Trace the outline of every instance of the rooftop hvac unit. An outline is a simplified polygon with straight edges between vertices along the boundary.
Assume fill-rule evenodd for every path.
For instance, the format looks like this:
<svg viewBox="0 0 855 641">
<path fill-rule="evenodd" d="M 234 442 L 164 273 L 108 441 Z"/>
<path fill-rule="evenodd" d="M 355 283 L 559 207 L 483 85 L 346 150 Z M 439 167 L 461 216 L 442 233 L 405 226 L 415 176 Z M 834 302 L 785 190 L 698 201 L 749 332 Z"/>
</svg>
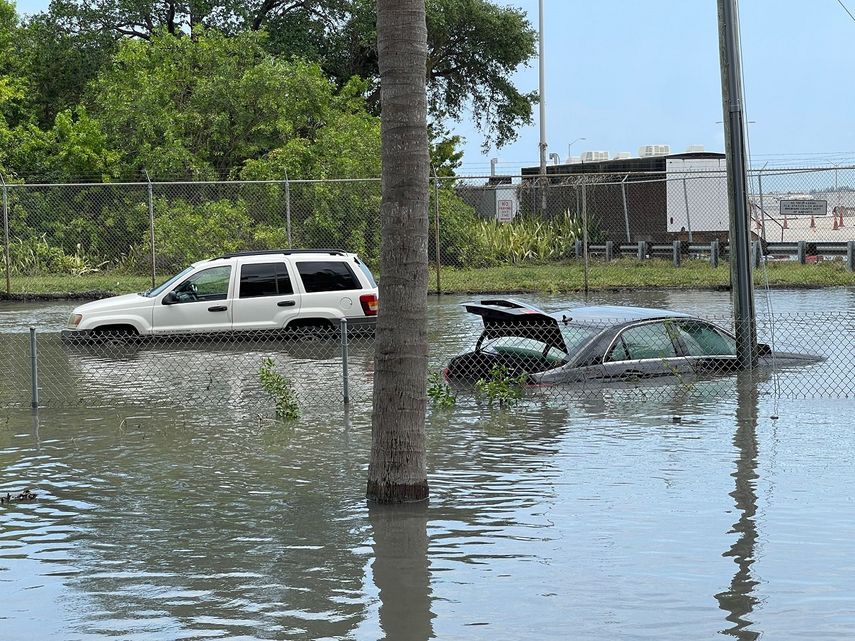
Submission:
<svg viewBox="0 0 855 641">
<path fill-rule="evenodd" d="M 581 160 L 586 163 L 606 161 L 609 160 L 609 153 L 606 151 L 587 151 L 582 153 Z"/>
<path fill-rule="evenodd" d="M 613 157 L 614 160 L 623 160 L 632 158 L 632 156 L 631 152 L 617 152 Z"/>
<path fill-rule="evenodd" d="M 686 152 L 689 153 L 703 153 L 705 150 L 704 145 L 689 145 L 687 148 Z"/>
<path fill-rule="evenodd" d="M 639 148 L 639 156 L 644 158 L 651 157 L 669 155 L 670 153 L 670 145 L 645 145 Z"/>
</svg>

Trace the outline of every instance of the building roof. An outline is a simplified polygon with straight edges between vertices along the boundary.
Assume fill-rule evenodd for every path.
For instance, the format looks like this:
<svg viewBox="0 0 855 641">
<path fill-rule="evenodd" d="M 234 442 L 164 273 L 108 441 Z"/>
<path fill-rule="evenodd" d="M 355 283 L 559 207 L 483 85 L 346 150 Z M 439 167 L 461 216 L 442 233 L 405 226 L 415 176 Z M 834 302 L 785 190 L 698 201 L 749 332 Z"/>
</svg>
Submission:
<svg viewBox="0 0 855 641">
<path fill-rule="evenodd" d="M 725 154 L 717 152 L 686 152 L 662 156 L 640 157 L 593 162 L 565 163 L 554 165 L 547 165 L 547 175 L 588 174 L 597 174 L 643 172 L 665 172 L 666 160 L 671 159 L 725 159 Z M 521 168 L 522 175 L 536 175 L 540 174 L 539 166 Z"/>
</svg>

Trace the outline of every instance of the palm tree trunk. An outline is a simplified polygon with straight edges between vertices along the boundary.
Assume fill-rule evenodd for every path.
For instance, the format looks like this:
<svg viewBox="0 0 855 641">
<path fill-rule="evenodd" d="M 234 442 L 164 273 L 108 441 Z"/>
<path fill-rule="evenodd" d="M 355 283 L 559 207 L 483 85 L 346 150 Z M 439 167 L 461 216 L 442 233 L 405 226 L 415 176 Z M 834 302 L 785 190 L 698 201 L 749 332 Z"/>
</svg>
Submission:
<svg viewBox="0 0 855 641">
<path fill-rule="evenodd" d="M 367 487 L 367 499 L 387 503 L 425 500 L 428 495 L 425 454 L 425 422 L 427 375 L 427 339 L 426 304 L 428 273 L 428 189 L 429 163 L 427 133 L 426 75 L 427 35 L 425 19 L 425 0 L 377 0 L 378 56 L 381 90 L 382 200 L 381 206 L 380 307 L 377 325 L 371 459 Z"/>
</svg>

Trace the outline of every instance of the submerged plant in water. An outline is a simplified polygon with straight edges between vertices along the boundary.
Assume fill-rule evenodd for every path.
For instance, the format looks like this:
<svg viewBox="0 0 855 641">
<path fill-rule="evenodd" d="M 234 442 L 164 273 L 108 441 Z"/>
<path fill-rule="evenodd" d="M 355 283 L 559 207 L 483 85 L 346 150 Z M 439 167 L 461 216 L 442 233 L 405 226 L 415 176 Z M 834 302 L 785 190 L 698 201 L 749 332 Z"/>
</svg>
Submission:
<svg viewBox="0 0 855 641">
<path fill-rule="evenodd" d="M 485 397 L 491 406 L 496 401 L 501 408 L 511 407 L 519 402 L 524 394 L 524 387 L 528 378 L 528 374 L 524 373 L 514 376 L 509 375 L 507 368 L 497 364 L 490 371 L 488 377 L 479 379 L 476 383 L 476 390 L 479 396 Z"/>
<path fill-rule="evenodd" d="M 292 382 L 277 371 L 272 358 L 265 357 L 259 371 L 259 376 L 262 386 L 275 402 L 277 416 L 285 420 L 294 420 L 300 417 L 299 407 Z"/>
<path fill-rule="evenodd" d="M 435 372 L 430 375 L 427 395 L 432 401 L 434 405 L 440 408 L 448 408 L 453 407 L 456 403 L 456 396 L 448 385 L 442 378 L 440 372 Z"/>
</svg>

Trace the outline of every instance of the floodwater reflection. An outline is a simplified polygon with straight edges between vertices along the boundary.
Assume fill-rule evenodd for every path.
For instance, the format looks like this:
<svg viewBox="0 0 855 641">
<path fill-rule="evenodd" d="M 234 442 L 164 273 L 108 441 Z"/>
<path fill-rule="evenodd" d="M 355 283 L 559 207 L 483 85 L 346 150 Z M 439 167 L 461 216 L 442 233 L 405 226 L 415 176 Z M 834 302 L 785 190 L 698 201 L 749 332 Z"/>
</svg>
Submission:
<svg viewBox="0 0 855 641">
<path fill-rule="evenodd" d="M 399 506 L 386 506 L 370 504 L 368 510 L 374 541 L 374 559 L 371 566 L 374 582 L 380 595 L 379 622 L 386 639 L 390 641 L 424 641 L 433 638 L 430 579 L 427 526 L 429 510 L 427 501 Z"/>
<path fill-rule="evenodd" d="M 750 617 L 758 601 L 754 591 L 759 582 L 752 577 L 751 570 L 755 560 L 755 549 L 758 537 L 756 517 L 757 509 L 757 492 L 756 488 L 758 456 L 757 432 L 759 408 L 759 397 L 756 381 L 751 381 L 749 373 L 739 373 L 737 380 L 737 395 L 736 422 L 733 444 L 737 451 L 733 476 L 736 488 L 731 492 L 739 517 L 732 527 L 731 533 L 738 536 L 724 556 L 732 558 L 737 567 L 728 590 L 715 595 L 720 608 L 727 612 L 726 620 L 733 625 L 722 632 L 741 640 L 747 641 L 759 638 L 759 633 L 750 629 L 752 622 Z"/>
</svg>

